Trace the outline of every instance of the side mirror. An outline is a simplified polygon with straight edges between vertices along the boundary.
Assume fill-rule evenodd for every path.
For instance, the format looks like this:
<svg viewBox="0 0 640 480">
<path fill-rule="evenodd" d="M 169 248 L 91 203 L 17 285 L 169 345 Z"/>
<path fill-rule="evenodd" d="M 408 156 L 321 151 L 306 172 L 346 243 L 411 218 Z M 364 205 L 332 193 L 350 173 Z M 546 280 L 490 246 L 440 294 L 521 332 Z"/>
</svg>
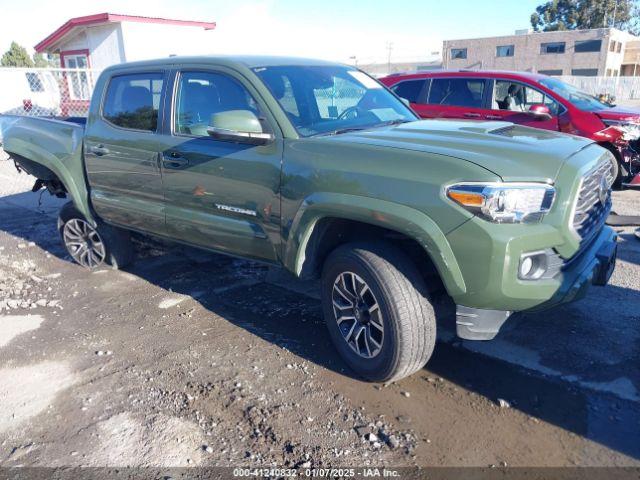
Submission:
<svg viewBox="0 0 640 480">
<path fill-rule="evenodd" d="M 538 120 L 542 121 L 546 120 L 550 120 L 552 117 L 549 107 L 545 105 L 541 104 L 534 104 L 536 105 L 531 105 L 527 113 L 531 116 Z"/>
<path fill-rule="evenodd" d="M 228 141 L 253 145 L 264 145 L 274 140 L 274 134 L 263 132 L 262 126 L 258 118 L 252 111 L 246 110 L 232 110 L 213 114 L 211 118 L 211 124 L 207 129 L 207 133 L 213 138 L 224 141 Z"/>
</svg>

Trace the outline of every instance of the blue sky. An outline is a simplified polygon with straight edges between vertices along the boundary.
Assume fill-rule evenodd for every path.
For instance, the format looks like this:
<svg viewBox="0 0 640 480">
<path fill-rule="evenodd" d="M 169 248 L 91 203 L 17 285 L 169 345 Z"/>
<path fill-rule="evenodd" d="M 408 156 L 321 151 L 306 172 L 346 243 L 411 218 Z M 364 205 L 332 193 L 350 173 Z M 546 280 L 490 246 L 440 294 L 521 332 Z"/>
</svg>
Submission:
<svg viewBox="0 0 640 480">
<path fill-rule="evenodd" d="M 529 27 L 529 16 L 542 0 L 400 0 L 383 1 L 373 0 L 155 0 L 56 1 L 46 0 L 0 0 L 0 50 L 5 51 L 13 39 L 30 48 L 71 17 L 103 12 L 164 17 L 218 22 L 218 41 L 211 45 L 211 53 L 233 53 L 284 54 L 314 56 L 343 61 L 354 55 L 363 63 L 386 60 L 386 43 L 393 42 L 392 58 L 396 60 L 427 59 L 431 53 L 441 49 L 442 40 L 448 39 L 512 34 L 514 30 Z"/>
</svg>

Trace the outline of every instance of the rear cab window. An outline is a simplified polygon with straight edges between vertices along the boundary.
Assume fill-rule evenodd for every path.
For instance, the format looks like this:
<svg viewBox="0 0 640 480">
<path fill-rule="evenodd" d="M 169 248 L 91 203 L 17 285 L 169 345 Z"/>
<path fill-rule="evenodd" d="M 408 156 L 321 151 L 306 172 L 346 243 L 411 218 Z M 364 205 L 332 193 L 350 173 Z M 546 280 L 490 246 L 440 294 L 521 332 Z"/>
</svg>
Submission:
<svg viewBox="0 0 640 480">
<path fill-rule="evenodd" d="M 427 103 L 433 105 L 441 105 L 465 107 L 478 108 L 483 108 L 485 101 L 485 89 L 487 81 L 483 79 L 459 77 L 460 78 L 433 78 Z"/>
<path fill-rule="evenodd" d="M 102 110 L 102 117 L 111 124 L 121 128 L 153 132 L 158 132 L 158 114 L 160 106 L 164 75 L 160 72 L 146 72 L 141 73 L 116 75 L 110 79 L 104 99 Z"/>
</svg>

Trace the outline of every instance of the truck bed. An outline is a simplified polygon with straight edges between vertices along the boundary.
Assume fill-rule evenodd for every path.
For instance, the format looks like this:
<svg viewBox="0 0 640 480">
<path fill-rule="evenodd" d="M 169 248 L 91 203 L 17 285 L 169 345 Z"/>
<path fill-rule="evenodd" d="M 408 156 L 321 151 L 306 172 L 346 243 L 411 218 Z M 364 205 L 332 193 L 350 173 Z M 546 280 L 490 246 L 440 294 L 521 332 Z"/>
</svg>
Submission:
<svg viewBox="0 0 640 480">
<path fill-rule="evenodd" d="M 1 115 L 0 120 L 0 142 L 4 150 L 18 166 L 35 177 L 46 182 L 59 181 L 65 186 L 72 199 L 86 199 L 88 195 L 86 183 L 84 177 L 84 168 L 82 152 L 83 138 L 86 119 L 79 117 L 70 117 L 65 119 Z M 90 212 L 81 212 L 91 218 Z"/>
</svg>

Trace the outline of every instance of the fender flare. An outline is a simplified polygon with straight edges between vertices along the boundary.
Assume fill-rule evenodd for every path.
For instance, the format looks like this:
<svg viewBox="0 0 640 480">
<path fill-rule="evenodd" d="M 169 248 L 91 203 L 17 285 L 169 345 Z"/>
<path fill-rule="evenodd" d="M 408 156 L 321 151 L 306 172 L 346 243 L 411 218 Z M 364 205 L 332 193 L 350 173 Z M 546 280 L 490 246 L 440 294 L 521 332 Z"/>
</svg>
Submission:
<svg viewBox="0 0 640 480">
<path fill-rule="evenodd" d="M 453 296 L 466 293 L 466 287 L 463 276 L 454 254 L 443 232 L 433 220 L 425 214 L 413 208 L 379 199 L 338 193 L 314 193 L 303 201 L 291 224 L 284 254 L 284 266 L 299 277 L 305 260 L 305 250 L 319 220 L 327 217 L 361 222 L 389 229 L 401 233 L 418 242 L 425 250 L 435 265 L 449 295 Z"/>
</svg>

